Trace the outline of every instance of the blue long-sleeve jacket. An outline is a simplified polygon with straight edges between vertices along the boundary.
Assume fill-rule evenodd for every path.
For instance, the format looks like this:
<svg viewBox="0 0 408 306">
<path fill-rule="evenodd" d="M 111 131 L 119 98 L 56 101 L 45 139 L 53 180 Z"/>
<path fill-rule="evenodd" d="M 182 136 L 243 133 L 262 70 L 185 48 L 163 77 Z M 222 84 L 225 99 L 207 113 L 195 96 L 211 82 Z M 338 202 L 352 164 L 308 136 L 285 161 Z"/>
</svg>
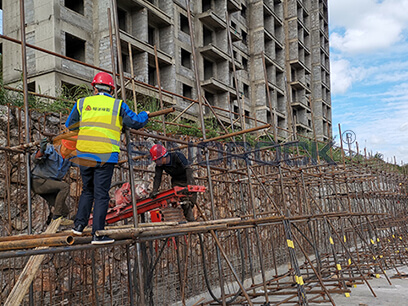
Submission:
<svg viewBox="0 0 408 306">
<path fill-rule="evenodd" d="M 51 179 L 61 181 L 69 169 L 69 168 L 73 164 L 69 161 L 64 159 L 59 155 L 51 144 L 48 144 L 46 149 L 43 155 L 39 158 L 35 158 L 36 152 L 32 154 L 32 160 L 35 165 L 32 171 L 33 178 L 38 178 Z"/>
<path fill-rule="evenodd" d="M 122 101 L 120 110 L 119 115 L 122 119 L 122 124 L 127 127 L 135 129 L 139 129 L 146 125 L 148 120 L 148 115 L 144 110 L 138 114 L 134 113 L 124 101 Z M 74 129 L 78 129 L 78 124 L 81 119 L 78 110 L 77 105 L 78 101 L 74 106 L 65 124 L 66 127 L 72 130 Z M 118 153 L 113 151 L 107 158 L 106 162 L 111 163 L 118 163 Z M 98 93 L 101 95 L 112 97 L 111 95 L 104 93 Z M 74 126 L 77 128 L 72 128 Z"/>
</svg>

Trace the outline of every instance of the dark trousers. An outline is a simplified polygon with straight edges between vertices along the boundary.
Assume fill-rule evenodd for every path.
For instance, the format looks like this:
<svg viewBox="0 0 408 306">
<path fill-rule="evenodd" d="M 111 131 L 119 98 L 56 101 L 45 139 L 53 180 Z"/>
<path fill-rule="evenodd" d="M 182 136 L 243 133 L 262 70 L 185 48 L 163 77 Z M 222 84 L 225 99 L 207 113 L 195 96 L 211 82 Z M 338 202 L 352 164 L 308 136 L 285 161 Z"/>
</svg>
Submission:
<svg viewBox="0 0 408 306">
<path fill-rule="evenodd" d="M 195 221 L 194 215 L 192 210 L 197 201 L 197 193 L 194 193 L 191 198 L 188 198 L 188 200 L 181 199 L 184 203 L 184 205 L 182 205 L 183 213 L 187 221 Z M 186 181 L 182 180 L 172 179 L 172 187 L 178 186 L 181 187 L 185 187 L 188 185 Z"/>
<path fill-rule="evenodd" d="M 79 202 L 77 214 L 75 220 L 75 226 L 80 225 L 86 226 L 88 223 L 93 204 L 94 204 L 92 234 L 93 234 L 98 230 L 104 230 L 105 220 L 109 204 L 109 191 L 114 168 L 115 164 L 111 163 L 106 163 L 104 164 L 93 167 L 79 166 L 81 174 L 83 186 Z"/>
<path fill-rule="evenodd" d="M 54 212 L 52 213 L 56 216 L 62 216 L 67 217 L 69 213 L 69 210 L 65 202 L 66 199 L 69 193 L 69 186 L 66 182 L 50 179 L 36 178 L 32 178 L 32 190 L 37 194 L 44 198 L 47 201 L 51 212 L 51 207 L 54 207 Z"/>
</svg>

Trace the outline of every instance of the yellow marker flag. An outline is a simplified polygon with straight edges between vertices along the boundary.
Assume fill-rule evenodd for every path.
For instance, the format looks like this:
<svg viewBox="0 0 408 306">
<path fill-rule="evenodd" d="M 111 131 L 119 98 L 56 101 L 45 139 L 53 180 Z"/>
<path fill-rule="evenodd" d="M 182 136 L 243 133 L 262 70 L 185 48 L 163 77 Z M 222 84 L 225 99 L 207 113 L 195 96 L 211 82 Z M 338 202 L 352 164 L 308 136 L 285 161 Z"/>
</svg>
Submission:
<svg viewBox="0 0 408 306">
<path fill-rule="evenodd" d="M 345 297 L 350 297 L 350 293 L 345 293 Z"/>
<path fill-rule="evenodd" d="M 339 272 L 341 269 L 341 265 L 340 264 L 336 264 L 336 267 Z"/>
<path fill-rule="evenodd" d="M 288 247 L 293 248 L 294 248 L 294 244 L 292 240 L 288 239 L 287 238 L 287 243 Z"/>
<path fill-rule="evenodd" d="M 334 245 L 334 241 L 333 241 L 332 237 L 329 238 L 330 244 Z"/>
</svg>

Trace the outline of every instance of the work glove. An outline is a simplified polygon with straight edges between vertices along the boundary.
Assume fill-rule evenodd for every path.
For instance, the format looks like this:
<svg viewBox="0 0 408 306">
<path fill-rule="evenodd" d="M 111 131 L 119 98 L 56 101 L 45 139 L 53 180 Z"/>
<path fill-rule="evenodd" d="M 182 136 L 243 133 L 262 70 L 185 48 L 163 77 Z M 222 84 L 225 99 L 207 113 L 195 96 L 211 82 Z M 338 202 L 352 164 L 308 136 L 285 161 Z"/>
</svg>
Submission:
<svg viewBox="0 0 408 306">
<path fill-rule="evenodd" d="M 47 138 L 43 138 L 40 143 L 40 152 L 44 154 L 45 151 L 47 147 L 48 140 Z"/>
<path fill-rule="evenodd" d="M 149 198 L 153 199 L 157 197 L 158 193 L 157 191 L 153 191 L 149 194 Z"/>
</svg>

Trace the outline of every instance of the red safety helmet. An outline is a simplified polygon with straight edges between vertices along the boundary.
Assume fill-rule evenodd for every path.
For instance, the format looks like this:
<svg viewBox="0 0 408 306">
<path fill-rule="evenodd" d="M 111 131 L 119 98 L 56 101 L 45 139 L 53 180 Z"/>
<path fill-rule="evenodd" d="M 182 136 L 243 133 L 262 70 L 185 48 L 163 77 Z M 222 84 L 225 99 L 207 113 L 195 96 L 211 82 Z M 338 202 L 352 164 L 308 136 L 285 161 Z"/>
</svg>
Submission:
<svg viewBox="0 0 408 306">
<path fill-rule="evenodd" d="M 150 150 L 150 154 L 153 161 L 154 161 L 160 158 L 167 156 L 168 153 L 165 147 L 159 144 L 155 144 Z"/>
<path fill-rule="evenodd" d="M 97 84 L 102 84 L 110 86 L 113 89 L 115 89 L 114 83 L 113 79 L 111 75 L 105 72 L 100 72 L 96 74 L 91 84 L 93 86 L 95 86 Z"/>
</svg>

